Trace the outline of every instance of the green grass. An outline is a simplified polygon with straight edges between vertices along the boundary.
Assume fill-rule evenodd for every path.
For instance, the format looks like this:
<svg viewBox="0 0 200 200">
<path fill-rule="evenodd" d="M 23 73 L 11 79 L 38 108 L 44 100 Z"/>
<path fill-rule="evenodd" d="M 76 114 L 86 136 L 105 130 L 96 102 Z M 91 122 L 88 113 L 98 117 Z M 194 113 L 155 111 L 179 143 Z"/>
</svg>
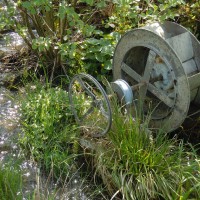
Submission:
<svg viewBox="0 0 200 200">
<path fill-rule="evenodd" d="M 134 119 L 130 116 L 122 114 L 121 109 L 113 103 L 113 122 L 112 129 L 105 138 L 93 139 L 92 141 L 94 148 L 86 150 L 80 148 L 79 142 L 80 138 L 85 137 L 88 141 L 88 136 L 81 135 L 80 130 L 74 122 L 70 109 L 67 92 L 59 88 L 53 88 L 39 84 L 34 85 L 26 88 L 27 93 L 21 104 L 22 118 L 22 126 L 23 130 L 20 141 L 21 146 L 47 173 L 51 173 L 54 178 L 65 180 L 66 176 L 70 178 L 77 169 L 77 161 L 85 152 L 86 157 L 93 158 L 92 168 L 96 170 L 94 174 L 94 180 L 97 173 L 101 178 L 107 191 L 110 195 L 109 199 L 138 200 L 167 200 L 178 199 L 182 200 L 191 199 L 200 199 L 200 159 L 192 145 L 184 144 L 183 141 L 175 138 L 170 138 L 160 130 L 155 134 L 148 130 L 148 120 L 150 116 L 142 124 L 140 119 Z"/>
<path fill-rule="evenodd" d="M 70 111 L 67 92 L 59 88 L 52 88 L 47 85 L 43 86 L 38 82 L 31 86 L 27 86 L 26 90 L 26 94 L 21 100 L 21 108 L 22 118 L 21 122 L 22 126 L 22 133 L 20 139 L 20 144 L 27 154 L 40 164 L 43 169 L 48 173 L 52 170 L 54 175 L 59 177 L 61 172 L 63 173 L 67 173 L 70 166 L 74 164 L 74 160 L 76 157 L 78 152 L 77 137 L 79 133 L 77 126 L 74 123 L 72 115 Z"/>
<path fill-rule="evenodd" d="M 40 177 L 37 186 L 33 194 L 31 194 L 29 199 L 55 199 L 59 194 L 59 199 L 73 198 L 73 191 L 70 190 L 72 180 L 78 175 L 78 183 L 76 187 L 77 190 L 75 196 L 79 196 L 84 193 L 91 199 L 105 199 L 102 193 L 103 188 L 99 185 L 94 185 L 89 179 L 89 175 L 85 172 L 86 168 L 81 167 L 84 165 L 80 160 L 84 160 L 83 155 L 83 148 L 82 150 L 79 143 L 80 137 L 80 129 L 76 124 L 73 116 L 70 110 L 70 106 L 68 100 L 68 93 L 59 87 L 50 87 L 48 84 L 42 85 L 39 81 L 35 80 L 35 81 L 27 85 L 20 101 L 21 103 L 21 112 L 22 116 L 21 118 L 22 132 L 20 136 L 19 141 L 21 148 L 25 154 L 36 162 L 40 168 L 41 173 L 46 175 L 48 178 L 44 186 L 44 183 L 40 182 Z M 55 188 L 55 191 L 50 191 L 48 186 L 51 181 L 57 184 L 59 188 Z M 43 191 L 39 186 L 44 187 Z"/>
<path fill-rule="evenodd" d="M 17 169 L 8 165 L 6 167 L 0 166 L 0 199 L 3 200 L 21 200 L 22 198 L 22 177 L 21 172 Z"/>
<path fill-rule="evenodd" d="M 130 117 L 122 115 L 119 110 L 112 112 L 114 113 L 112 129 L 108 135 L 108 138 L 99 145 L 99 149 L 97 146 L 94 155 L 94 159 L 96 163 L 96 167 L 97 173 L 101 176 L 104 183 L 108 189 L 113 199 L 136 200 L 163 199 L 167 200 L 176 199 L 200 199 L 200 159 L 192 146 L 184 144 L 182 140 L 178 140 L 175 138 L 170 139 L 161 131 L 154 135 L 149 131 L 147 131 L 148 123 L 141 124 L 140 120 Z"/>
</svg>

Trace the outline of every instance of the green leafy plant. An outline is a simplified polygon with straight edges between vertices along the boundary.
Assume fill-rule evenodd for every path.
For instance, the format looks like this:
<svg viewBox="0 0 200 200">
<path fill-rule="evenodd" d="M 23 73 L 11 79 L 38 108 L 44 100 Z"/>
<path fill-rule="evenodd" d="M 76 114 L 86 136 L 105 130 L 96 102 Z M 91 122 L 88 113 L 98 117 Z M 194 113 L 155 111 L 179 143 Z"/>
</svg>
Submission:
<svg viewBox="0 0 200 200">
<path fill-rule="evenodd" d="M 72 115 L 70 111 L 70 106 L 68 102 L 68 96 L 67 92 L 59 88 L 52 88 L 39 85 L 41 84 L 37 84 L 30 87 L 25 98 L 23 98 L 21 103 L 22 121 L 22 135 L 20 139 L 20 143 L 22 148 L 32 156 L 34 160 L 41 164 L 45 171 L 50 172 L 53 168 L 54 175 L 59 177 L 61 172 L 66 173 L 68 169 L 73 163 L 77 155 L 78 151 L 78 144 L 77 142 L 78 130 L 74 123 Z"/>
<path fill-rule="evenodd" d="M 197 34 L 199 29 L 198 20 L 198 7 L 199 3 L 190 1 L 186 3 L 182 0 L 166 0 L 153 1 L 145 0 L 119 0 L 107 1 L 87 0 L 67 1 L 63 0 L 47 1 L 29 0 L 19 1 L 9 1 L 5 0 L 5 6 L 1 6 L 1 18 L 0 27 L 5 28 L 14 29 L 22 36 L 27 44 L 38 56 L 43 63 L 51 80 L 57 75 L 62 73 L 69 74 L 73 74 L 82 71 L 87 71 L 96 77 L 100 72 L 102 76 L 111 74 L 111 61 L 114 49 L 120 35 L 125 33 L 126 31 L 151 22 L 169 20 L 175 20 L 184 24 L 196 32 Z M 186 23 L 189 19 L 191 23 Z M 182 16 L 186 19 L 185 21 Z"/>
<path fill-rule="evenodd" d="M 94 20 L 96 20 L 98 15 L 103 16 L 102 11 L 107 5 L 106 0 L 102 3 L 94 1 L 67 1 L 63 0 L 59 1 L 40 1 L 36 0 L 32 1 L 27 0 L 25 1 L 5 1 L 5 9 L 12 9 L 13 12 L 9 12 L 11 17 L 7 17 L 8 14 L 2 8 L 2 19 L 10 20 L 9 26 L 16 30 L 21 35 L 28 46 L 30 48 L 40 57 L 42 56 L 41 60 L 45 64 L 49 77 L 53 77 L 54 74 L 65 73 L 65 74 L 70 73 L 70 71 L 75 65 L 78 65 L 78 70 L 81 66 L 78 61 L 73 64 L 72 60 L 78 60 L 75 54 L 76 51 L 81 50 L 75 47 L 87 38 L 99 36 L 99 31 L 94 24 Z M 1 26 L 5 28 L 5 23 L 2 22 Z M 16 17 L 17 13 L 20 17 Z"/>
<path fill-rule="evenodd" d="M 180 16 L 179 20 L 182 25 L 187 28 L 199 39 L 200 39 L 200 33 L 199 35 L 200 25 L 200 19 L 199 15 L 200 9 L 200 3 L 199 1 L 195 1 L 189 0 L 190 1 L 186 1 L 186 3 L 182 6 L 180 7 L 179 12 L 179 16 Z"/>
<path fill-rule="evenodd" d="M 126 31 L 139 26 L 142 26 L 147 23 L 151 23 L 156 21 L 173 20 L 180 14 L 177 11 L 179 7 L 184 6 L 185 1 L 181 0 L 177 0 L 179 1 L 173 0 L 161 0 L 157 1 L 153 0 L 154 1 L 144 0 L 134 0 L 136 1 L 128 0 L 118 0 L 114 1 L 113 2 L 113 9 L 112 14 L 109 19 L 109 20 L 105 22 L 106 24 L 105 26 L 109 28 L 110 27 L 114 29 L 114 31 L 124 34 Z"/>
<path fill-rule="evenodd" d="M 82 55 L 81 54 L 83 64 L 85 67 L 86 71 L 94 76 L 99 80 L 102 80 L 102 77 L 106 77 L 107 79 L 111 79 L 111 77 L 109 76 L 112 69 L 112 57 L 114 53 L 114 47 L 117 43 L 120 37 L 120 36 L 117 32 L 113 32 L 111 33 L 106 35 L 105 33 L 102 38 L 98 39 L 94 38 L 90 38 L 84 41 L 83 45 L 82 43 L 82 50 L 83 48 Z"/>
</svg>

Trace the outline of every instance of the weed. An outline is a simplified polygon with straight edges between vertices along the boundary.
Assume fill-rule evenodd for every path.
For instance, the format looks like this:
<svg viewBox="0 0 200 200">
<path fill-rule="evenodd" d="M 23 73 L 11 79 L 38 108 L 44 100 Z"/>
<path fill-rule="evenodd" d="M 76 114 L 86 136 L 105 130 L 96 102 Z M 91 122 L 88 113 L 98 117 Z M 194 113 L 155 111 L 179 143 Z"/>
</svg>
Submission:
<svg viewBox="0 0 200 200">
<path fill-rule="evenodd" d="M 22 127 L 22 132 L 20 140 L 21 147 L 27 151 L 33 158 L 36 161 L 49 173 L 53 168 L 54 176 L 59 176 L 61 172 L 66 173 L 69 167 L 73 164 L 76 157 L 77 136 L 79 131 L 74 123 L 73 118 L 70 112 L 70 107 L 68 101 L 68 96 L 67 92 L 59 88 L 52 88 L 47 85 L 43 86 L 37 83 L 33 86 L 27 87 L 25 98 L 22 99 L 21 103 L 22 121 L 21 119 Z"/>
<path fill-rule="evenodd" d="M 178 140 L 175 138 L 169 138 L 160 130 L 157 134 L 153 134 L 148 128 L 148 123 L 150 116 L 146 116 L 146 121 L 142 122 L 142 120 L 131 116 L 122 114 L 121 109 L 115 103 L 112 103 L 113 123 L 111 131 L 108 133 L 107 138 L 93 139 L 89 142 L 92 148 L 91 152 L 85 151 L 88 156 L 94 158 L 93 166 L 102 179 L 112 199 L 134 200 L 165 199 L 200 199 L 200 173 L 199 164 L 200 162 L 195 150 L 192 146 L 185 145 L 182 140 Z M 68 96 L 67 92 L 59 88 L 51 88 L 47 86 L 35 85 L 33 92 L 28 92 L 25 99 L 22 101 L 23 131 L 21 139 L 21 146 L 31 154 L 35 160 L 39 162 L 46 171 L 51 173 L 53 177 L 59 179 L 62 177 L 72 177 L 77 168 L 76 157 L 84 153 L 79 151 L 79 145 L 80 135 L 79 130 L 74 123 L 74 119 L 71 115 L 68 102 Z M 83 136 L 83 140 L 88 140 L 88 136 Z"/>
<path fill-rule="evenodd" d="M 8 165 L 5 167 L 0 166 L 0 194 L 1 200 L 21 200 L 22 198 L 22 176 L 20 172 L 19 174 L 19 170 L 15 168 Z"/>
<path fill-rule="evenodd" d="M 101 147 L 96 147 L 94 157 L 97 172 L 102 178 L 104 182 L 114 199 L 118 198 L 121 199 L 131 200 L 135 199 L 139 200 L 160 199 L 186 199 L 191 198 L 200 199 L 200 176 L 199 159 L 194 149 L 186 147 L 182 140 L 179 141 L 175 138 L 170 139 L 161 131 L 154 136 L 150 131 L 147 131 L 148 123 L 141 123 L 141 120 L 133 119 L 132 116 L 126 116 L 122 115 L 119 109 L 113 112 L 113 125 L 112 129 L 109 133 L 108 138 L 111 141 L 108 146 L 106 142 L 101 142 Z"/>
</svg>

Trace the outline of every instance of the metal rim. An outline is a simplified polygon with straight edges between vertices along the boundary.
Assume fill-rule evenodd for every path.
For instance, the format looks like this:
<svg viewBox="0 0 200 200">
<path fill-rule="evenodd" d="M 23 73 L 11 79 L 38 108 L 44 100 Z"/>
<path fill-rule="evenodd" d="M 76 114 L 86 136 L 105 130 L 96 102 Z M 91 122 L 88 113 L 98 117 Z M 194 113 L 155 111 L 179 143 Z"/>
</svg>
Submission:
<svg viewBox="0 0 200 200">
<path fill-rule="evenodd" d="M 81 73 L 74 76 L 70 83 L 69 88 L 69 100 L 71 108 L 77 122 L 85 132 L 93 137 L 100 137 L 106 134 L 110 130 L 112 121 L 112 117 L 110 103 L 106 94 L 103 88 L 100 84 L 95 78 L 90 75 Z"/>
<path fill-rule="evenodd" d="M 133 92 L 131 88 L 128 83 L 125 80 L 119 79 L 111 83 L 112 90 L 116 93 L 121 106 L 126 109 L 126 113 L 133 113 L 132 108 L 133 102 L 134 104 L 133 99 Z"/>
<path fill-rule="evenodd" d="M 111 84 L 113 91 L 119 93 L 120 97 L 120 100 L 124 99 L 126 105 L 127 104 L 131 104 L 133 100 L 133 93 L 131 88 L 128 83 L 125 80 L 119 79 L 117 80 L 112 83 Z M 121 91 L 118 91 L 119 90 Z"/>
<path fill-rule="evenodd" d="M 186 74 L 185 73 L 181 63 L 175 52 L 173 50 L 167 43 L 164 39 L 157 35 L 153 32 L 149 30 L 141 29 L 136 29 L 126 33 L 121 39 L 117 45 L 114 55 L 113 60 L 113 71 L 115 80 L 120 78 L 125 79 L 132 86 L 131 82 L 125 75 L 130 75 L 131 79 L 136 82 L 140 84 L 146 82 L 143 86 L 139 88 L 140 99 L 145 99 L 147 91 L 156 96 L 159 100 L 165 104 L 170 108 L 170 112 L 167 113 L 166 116 L 160 119 L 150 119 L 150 126 L 156 128 L 162 127 L 163 130 L 169 132 L 178 128 L 185 118 L 187 114 L 189 108 L 190 98 L 190 92 Z M 150 75 L 153 67 L 153 63 L 157 55 L 163 59 L 167 67 L 172 69 L 171 76 L 174 81 L 174 91 L 175 97 L 172 101 L 168 96 L 163 93 L 154 85 L 150 83 Z M 145 48 L 148 52 L 145 66 L 145 70 L 140 74 L 135 70 L 134 66 L 130 66 L 126 61 L 127 52 L 131 51 L 133 49 L 138 47 Z M 141 55 L 131 55 L 134 56 L 143 56 Z"/>
</svg>

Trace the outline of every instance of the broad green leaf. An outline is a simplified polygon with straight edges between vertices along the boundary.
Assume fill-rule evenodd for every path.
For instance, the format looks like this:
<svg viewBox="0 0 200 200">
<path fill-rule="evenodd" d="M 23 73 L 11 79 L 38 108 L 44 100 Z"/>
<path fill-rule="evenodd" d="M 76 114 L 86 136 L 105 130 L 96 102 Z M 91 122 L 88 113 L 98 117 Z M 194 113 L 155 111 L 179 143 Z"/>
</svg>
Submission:
<svg viewBox="0 0 200 200">
<path fill-rule="evenodd" d="M 91 39 L 87 39 L 86 42 L 89 44 L 95 45 L 100 44 L 99 40 L 98 40 L 94 38 L 89 38 Z"/>
<path fill-rule="evenodd" d="M 99 53 L 97 53 L 96 52 L 95 57 L 99 62 L 103 62 L 105 58 L 104 59 L 103 54 Z"/>
<path fill-rule="evenodd" d="M 104 69 L 109 70 L 113 69 L 112 68 L 112 59 L 108 60 L 107 60 L 104 65 Z"/>
</svg>

